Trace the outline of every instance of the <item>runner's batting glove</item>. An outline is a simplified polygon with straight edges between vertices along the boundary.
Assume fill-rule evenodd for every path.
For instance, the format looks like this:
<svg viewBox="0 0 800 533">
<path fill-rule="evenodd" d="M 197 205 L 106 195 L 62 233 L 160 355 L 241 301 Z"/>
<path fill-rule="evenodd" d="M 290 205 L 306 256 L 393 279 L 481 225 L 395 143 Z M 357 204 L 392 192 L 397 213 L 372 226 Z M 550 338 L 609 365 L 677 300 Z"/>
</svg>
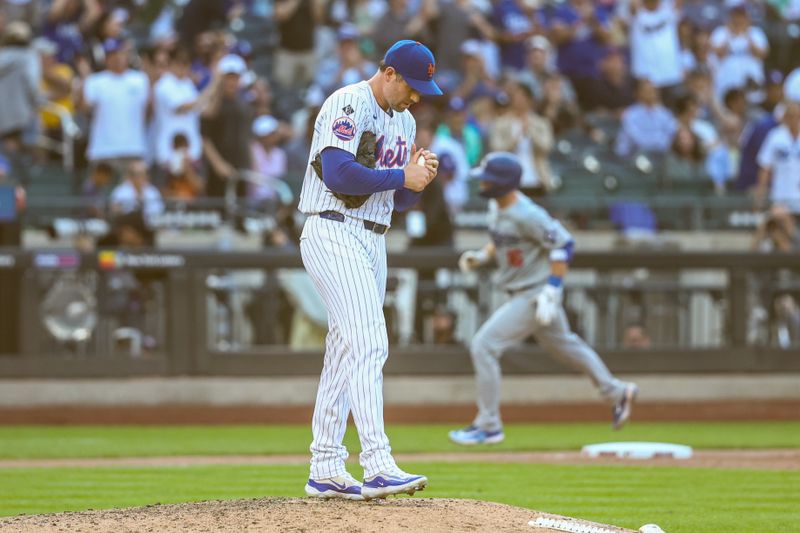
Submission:
<svg viewBox="0 0 800 533">
<path fill-rule="evenodd" d="M 545 326 L 549 325 L 559 313 L 562 302 L 563 291 L 560 277 L 551 276 L 548 282 L 536 296 L 534 300 L 535 310 L 535 317 L 538 323 Z"/>
<path fill-rule="evenodd" d="M 458 261 L 458 265 L 461 272 L 466 273 L 487 263 L 490 259 L 488 254 L 484 249 L 475 251 L 473 250 L 463 252 Z"/>
</svg>

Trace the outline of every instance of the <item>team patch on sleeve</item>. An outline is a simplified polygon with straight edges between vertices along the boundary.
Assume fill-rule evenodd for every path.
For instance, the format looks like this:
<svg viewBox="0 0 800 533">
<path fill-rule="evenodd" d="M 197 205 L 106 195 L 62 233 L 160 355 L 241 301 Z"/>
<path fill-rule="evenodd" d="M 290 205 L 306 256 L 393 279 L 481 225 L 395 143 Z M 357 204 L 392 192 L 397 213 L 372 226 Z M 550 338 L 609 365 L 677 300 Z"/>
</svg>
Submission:
<svg viewBox="0 0 800 533">
<path fill-rule="evenodd" d="M 332 126 L 332 133 L 339 139 L 345 141 L 350 141 L 355 138 L 356 128 L 354 121 L 345 115 L 334 120 Z"/>
</svg>

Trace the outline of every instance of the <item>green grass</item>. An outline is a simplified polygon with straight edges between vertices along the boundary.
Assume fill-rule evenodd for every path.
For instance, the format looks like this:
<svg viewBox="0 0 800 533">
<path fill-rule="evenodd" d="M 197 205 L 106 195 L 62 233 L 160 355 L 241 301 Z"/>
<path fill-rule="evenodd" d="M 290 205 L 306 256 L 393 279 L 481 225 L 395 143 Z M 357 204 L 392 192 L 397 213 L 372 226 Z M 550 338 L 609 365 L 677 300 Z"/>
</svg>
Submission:
<svg viewBox="0 0 800 533">
<path fill-rule="evenodd" d="M 129 456 L 258 454 L 306 454 L 311 437 L 309 425 L 286 425 L 282 426 L 146 426 L 0 426 L 0 458 L 118 457 Z M 575 450 L 586 444 L 616 440 L 637 440 L 675 442 L 699 448 L 800 448 L 800 422 L 753 422 L 749 423 L 633 423 L 621 432 L 612 432 L 606 423 L 508 425 L 506 442 L 488 450 L 495 451 Z M 442 452 L 464 450 L 446 441 L 446 433 L 453 425 L 393 425 L 387 429 L 396 452 Z M 349 449 L 358 450 L 358 444 L 354 429 L 349 428 L 346 440 Z"/>
<path fill-rule="evenodd" d="M 633 528 L 649 522 L 659 523 L 668 533 L 797 532 L 800 471 L 729 470 L 626 466 L 585 466 L 522 464 L 492 464 L 472 462 L 461 464 L 402 464 L 408 470 L 426 473 L 433 483 L 424 496 L 466 498 L 493 501 Z M 275 496 L 300 496 L 308 468 L 304 465 L 266 466 L 229 466 L 0 469 L 0 515 L 6 515 L 123 507 L 160 503 Z M 286 426 L 178 426 L 159 427 L 103 426 L 0 426 L 0 459 L 240 454 L 306 454 L 310 438 L 308 425 Z M 588 443 L 616 440 L 669 441 L 701 448 L 800 448 L 800 422 L 756 422 L 748 423 L 634 423 L 621 432 L 611 432 L 607 424 L 543 424 L 507 426 L 507 442 L 484 450 L 576 450 Z M 445 432 L 453 427 L 396 425 L 387 428 L 396 453 L 464 451 L 447 441 Z M 354 429 L 350 427 L 346 440 L 354 458 L 359 450 Z M 354 464 L 350 471 L 359 476 L 361 470 Z M 474 460 L 480 461 L 480 448 Z"/>
<path fill-rule="evenodd" d="M 466 463 L 457 465 L 427 464 L 404 464 L 409 470 L 428 474 L 432 485 L 422 494 L 427 497 L 467 498 L 493 501 L 633 528 L 649 522 L 657 523 L 670 533 L 752 533 L 797 531 L 797 503 L 800 499 L 800 472 L 630 467 Z M 301 496 L 307 468 L 301 465 L 287 466 L 207 466 L 180 468 L 104 468 L 12 469 L 0 470 L 0 515 L 123 507 L 160 503 L 275 496 Z"/>
</svg>

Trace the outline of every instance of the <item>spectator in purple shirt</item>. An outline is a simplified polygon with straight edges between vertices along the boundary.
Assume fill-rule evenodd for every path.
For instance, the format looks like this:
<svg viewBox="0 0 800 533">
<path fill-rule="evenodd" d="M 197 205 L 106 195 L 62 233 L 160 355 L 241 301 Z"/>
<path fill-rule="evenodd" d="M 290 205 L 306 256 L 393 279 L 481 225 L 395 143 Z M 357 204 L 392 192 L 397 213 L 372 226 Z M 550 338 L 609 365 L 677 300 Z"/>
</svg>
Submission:
<svg viewBox="0 0 800 533">
<path fill-rule="evenodd" d="M 630 75 L 627 64 L 621 51 L 617 48 L 609 48 L 605 56 L 600 62 L 600 77 L 592 81 L 592 89 L 584 101 L 584 111 L 605 111 L 617 116 L 626 108 L 634 102 L 634 81 Z"/>
<path fill-rule="evenodd" d="M 579 103 L 583 106 L 592 90 L 592 80 L 599 77 L 597 65 L 598 59 L 602 56 L 605 45 L 610 42 L 611 36 L 606 10 L 595 8 L 591 0 L 569 0 L 556 7 L 550 8 L 546 12 L 549 40 L 557 46 L 557 66 L 559 71 L 570 79 L 576 91 Z"/>
<path fill-rule="evenodd" d="M 494 27 L 493 40 L 499 45 L 502 70 L 522 71 L 526 66 L 526 48 L 525 43 L 528 38 L 535 34 L 536 28 L 531 13 L 527 12 L 519 0 L 495 0 L 493 4 L 491 22 Z"/>
<path fill-rule="evenodd" d="M 58 45 L 57 57 L 60 62 L 76 66 L 79 58 L 84 53 L 84 35 L 88 33 L 102 13 L 102 6 L 98 0 L 54 0 L 46 17 L 43 30 L 43 35 Z"/>
</svg>

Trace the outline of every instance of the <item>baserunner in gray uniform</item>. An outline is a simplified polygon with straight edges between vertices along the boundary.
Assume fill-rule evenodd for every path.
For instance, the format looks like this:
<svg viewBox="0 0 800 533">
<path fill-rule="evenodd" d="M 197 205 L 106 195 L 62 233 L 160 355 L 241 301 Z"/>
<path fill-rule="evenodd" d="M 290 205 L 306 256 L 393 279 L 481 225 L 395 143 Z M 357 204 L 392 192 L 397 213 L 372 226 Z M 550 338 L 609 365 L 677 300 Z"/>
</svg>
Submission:
<svg viewBox="0 0 800 533">
<path fill-rule="evenodd" d="M 471 426 L 449 433 L 451 441 L 464 445 L 499 443 L 504 439 L 500 408 L 501 371 L 499 360 L 505 350 L 532 335 L 549 355 L 587 374 L 601 393 L 613 406 L 613 428 L 620 429 L 630 416 L 632 403 L 638 391 L 636 384 L 621 381 L 614 377 L 595 351 L 570 329 L 562 305 L 562 280 L 567 271 L 573 248 L 572 236 L 560 223 L 518 190 L 522 170 L 516 155 L 504 152 L 496 152 L 487 155 L 472 175 L 481 181 L 481 195 L 490 199 L 489 224 L 491 242 L 481 250 L 463 252 L 458 266 L 466 272 L 495 260 L 498 267 L 497 280 L 510 297 L 477 332 L 471 344 L 471 355 L 476 375 L 478 414 Z"/>
</svg>

